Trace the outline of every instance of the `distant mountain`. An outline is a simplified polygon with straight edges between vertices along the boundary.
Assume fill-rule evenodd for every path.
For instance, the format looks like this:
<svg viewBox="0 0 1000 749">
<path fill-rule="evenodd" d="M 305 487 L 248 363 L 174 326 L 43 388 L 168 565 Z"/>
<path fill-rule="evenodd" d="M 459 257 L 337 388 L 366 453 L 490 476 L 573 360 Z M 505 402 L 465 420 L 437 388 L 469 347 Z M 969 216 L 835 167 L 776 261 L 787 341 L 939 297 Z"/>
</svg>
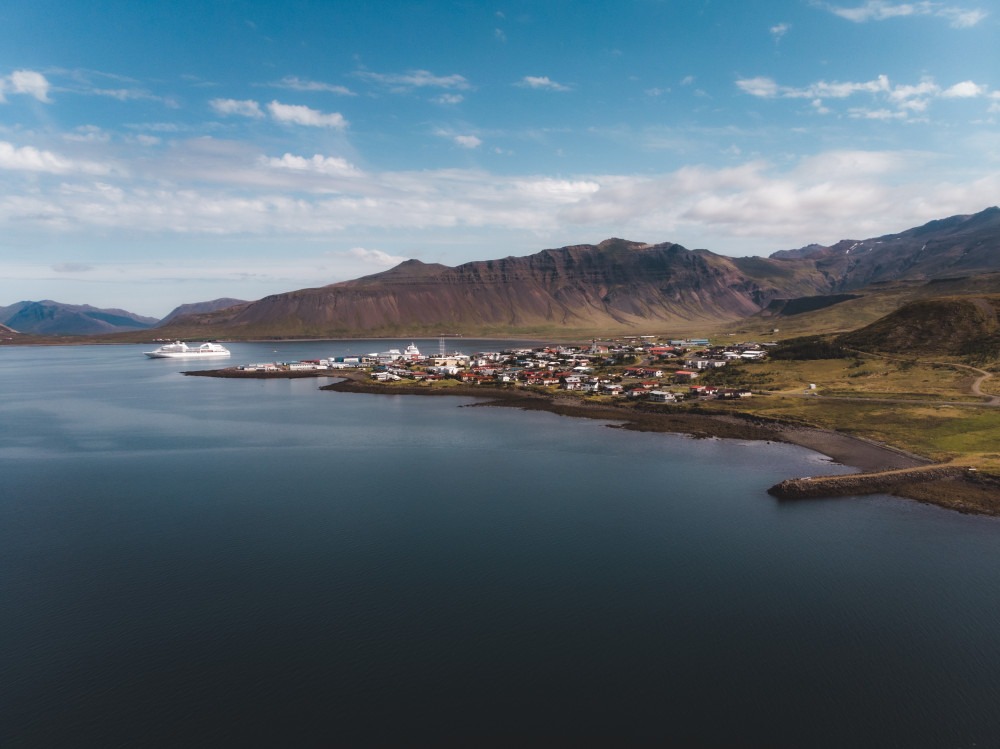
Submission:
<svg viewBox="0 0 1000 749">
<path fill-rule="evenodd" d="M 812 261 L 819 271 L 831 279 L 831 292 L 851 291 L 878 282 L 902 280 L 928 280 L 1000 271 L 1000 207 L 991 207 L 977 214 L 958 216 L 932 221 L 922 226 L 899 233 L 863 240 L 842 240 L 833 246 L 810 245 L 801 249 L 777 252 L 771 255 L 771 259 Z"/>
<path fill-rule="evenodd" d="M 21 333 L 41 335 L 90 335 L 141 330 L 150 328 L 158 321 L 154 318 L 144 317 L 119 309 L 100 309 L 87 305 L 69 305 L 49 300 L 35 302 L 26 300 L 0 309 L 0 323 Z"/>
<path fill-rule="evenodd" d="M 162 326 L 183 315 L 206 313 L 245 303 L 245 300 L 230 298 L 221 298 L 210 301 L 186 304 L 178 306 L 162 319 L 158 321 L 157 326 Z"/>
</svg>

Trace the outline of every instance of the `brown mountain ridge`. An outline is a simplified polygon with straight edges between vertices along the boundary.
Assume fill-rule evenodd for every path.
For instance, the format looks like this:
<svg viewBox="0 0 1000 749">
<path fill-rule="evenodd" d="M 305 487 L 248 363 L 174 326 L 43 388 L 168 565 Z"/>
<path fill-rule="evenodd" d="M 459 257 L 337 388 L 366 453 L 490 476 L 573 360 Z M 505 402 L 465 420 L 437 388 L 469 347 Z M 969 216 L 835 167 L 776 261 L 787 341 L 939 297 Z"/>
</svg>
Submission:
<svg viewBox="0 0 1000 749">
<path fill-rule="evenodd" d="M 908 279 L 922 280 L 1000 270 L 1000 209 L 993 207 L 975 215 L 951 217 L 897 234 L 868 240 L 845 240 L 829 247 L 811 246 L 766 257 L 728 257 L 705 250 L 689 250 L 675 243 L 648 244 L 620 239 L 544 250 L 529 256 L 470 262 L 454 267 L 409 260 L 387 271 L 349 281 L 275 295 L 222 310 L 178 317 L 162 330 L 185 336 L 321 336 L 336 337 L 455 333 L 484 335 L 627 330 L 652 324 L 660 327 L 736 321 L 759 312 L 773 301 L 847 292 L 872 283 Z"/>
</svg>

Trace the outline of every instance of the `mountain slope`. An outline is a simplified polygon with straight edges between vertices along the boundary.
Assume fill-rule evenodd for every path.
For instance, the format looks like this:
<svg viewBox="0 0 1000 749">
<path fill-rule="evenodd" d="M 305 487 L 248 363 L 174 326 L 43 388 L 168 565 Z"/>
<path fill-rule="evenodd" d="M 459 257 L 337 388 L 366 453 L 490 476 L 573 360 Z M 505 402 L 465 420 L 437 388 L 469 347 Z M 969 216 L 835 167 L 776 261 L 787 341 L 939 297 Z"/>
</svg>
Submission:
<svg viewBox="0 0 1000 749">
<path fill-rule="evenodd" d="M 326 336 L 335 337 L 453 333 L 474 334 L 536 334 L 628 331 L 642 326 L 703 327 L 748 318 L 777 300 L 798 300 L 771 308 L 785 316 L 819 316 L 844 319 L 835 329 L 849 329 L 880 316 L 926 291 L 908 291 L 926 284 L 947 281 L 959 289 L 943 293 L 962 293 L 963 278 L 977 279 L 1000 270 L 1000 208 L 993 207 L 974 215 L 950 217 L 896 234 L 865 240 L 844 240 L 829 247 L 813 245 L 764 257 L 733 258 L 669 243 L 652 245 L 618 239 L 546 250 L 527 256 L 472 262 L 454 267 L 409 260 L 387 271 L 346 282 L 280 294 L 210 312 L 178 315 L 161 327 L 165 335 L 180 337 Z M 852 311 L 862 312 L 862 319 L 851 319 Z M 992 293 L 992 288 L 981 288 L 973 293 Z M 827 296 L 810 303 L 802 298 Z M 862 299 L 847 298 L 857 290 Z M 891 286 L 898 292 L 880 293 Z"/>
<path fill-rule="evenodd" d="M 571 330 L 620 329 L 651 323 L 705 323 L 739 319 L 754 313 L 776 296 L 802 296 L 825 291 L 828 283 L 809 261 L 725 257 L 703 250 L 691 251 L 672 243 L 652 245 L 611 238 L 597 245 L 580 245 L 542 251 L 533 255 L 467 263 L 453 268 L 410 260 L 388 271 L 350 281 L 272 296 L 220 312 L 176 318 L 175 326 L 221 326 L 230 334 L 281 334 L 334 335 L 408 333 L 523 331 L 558 328 Z"/>
<path fill-rule="evenodd" d="M 47 300 L 36 302 L 24 301 L 0 309 L 0 323 L 23 333 L 41 335 L 91 335 L 148 329 L 158 321 L 154 318 L 144 317 L 119 309 L 101 309 L 86 305 L 70 305 Z"/>
<path fill-rule="evenodd" d="M 1000 342 L 1000 325 L 997 320 L 1000 309 L 1000 295 L 982 296 L 955 296 L 921 300 L 908 303 L 886 316 L 862 328 L 839 336 L 837 340 L 842 345 L 867 351 L 878 351 L 894 353 L 922 352 L 946 355 L 964 355 L 990 345 L 995 348 Z"/>
<path fill-rule="evenodd" d="M 839 292 L 857 289 L 873 283 L 900 280 L 924 280 L 954 276 L 964 276 L 1000 270 L 1000 207 L 991 207 L 977 214 L 952 217 L 934 221 L 900 233 L 864 240 L 843 240 L 829 247 L 813 245 L 796 250 L 778 252 L 771 255 L 772 259 L 808 260 L 832 280 L 832 291 Z"/>
<path fill-rule="evenodd" d="M 165 325 L 178 317 L 185 315 L 197 314 L 211 312 L 229 307 L 246 303 L 245 300 L 230 298 L 220 298 L 214 300 L 203 302 L 184 304 L 179 306 L 174 309 L 164 317 L 158 321 L 157 327 Z"/>
</svg>

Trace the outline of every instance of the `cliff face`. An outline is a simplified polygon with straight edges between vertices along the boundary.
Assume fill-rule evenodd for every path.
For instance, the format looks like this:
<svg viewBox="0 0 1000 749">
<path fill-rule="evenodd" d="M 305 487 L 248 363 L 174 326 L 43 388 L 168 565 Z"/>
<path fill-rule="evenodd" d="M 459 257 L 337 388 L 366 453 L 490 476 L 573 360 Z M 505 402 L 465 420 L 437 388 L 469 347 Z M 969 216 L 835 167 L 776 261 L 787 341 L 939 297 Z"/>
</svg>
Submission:
<svg viewBox="0 0 1000 749">
<path fill-rule="evenodd" d="M 754 313 L 776 296 L 801 296 L 824 291 L 828 283 L 810 262 L 728 258 L 706 251 L 690 251 L 676 244 L 646 245 L 613 238 L 598 245 L 582 245 L 546 250 L 530 256 L 467 263 L 453 268 L 410 260 L 386 272 L 328 286 L 277 295 L 215 314 L 185 318 L 177 322 L 219 325 L 263 332 L 277 327 L 303 333 L 358 333 L 394 330 L 467 332 L 495 329 L 614 329 L 643 324 L 735 320 Z"/>
</svg>

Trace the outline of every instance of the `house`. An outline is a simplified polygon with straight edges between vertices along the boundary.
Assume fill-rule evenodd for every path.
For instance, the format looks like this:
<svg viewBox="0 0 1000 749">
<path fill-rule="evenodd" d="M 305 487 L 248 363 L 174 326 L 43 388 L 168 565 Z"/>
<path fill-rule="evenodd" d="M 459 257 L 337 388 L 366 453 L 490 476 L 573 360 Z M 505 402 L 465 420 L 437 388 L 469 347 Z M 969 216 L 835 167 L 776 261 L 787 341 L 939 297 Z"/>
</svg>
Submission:
<svg viewBox="0 0 1000 749">
<path fill-rule="evenodd" d="M 654 391 L 649 392 L 649 401 L 657 403 L 672 403 L 676 402 L 676 397 L 674 393 L 667 391 L 652 390 Z"/>
<path fill-rule="evenodd" d="M 698 377 L 698 372 L 694 371 L 684 370 L 679 370 L 674 372 L 674 377 L 676 381 L 681 382 L 692 380 Z"/>
<path fill-rule="evenodd" d="M 632 368 L 624 370 L 626 376 L 642 377 L 646 378 L 651 377 L 659 378 L 663 376 L 663 371 L 658 369 L 644 368 Z"/>
<path fill-rule="evenodd" d="M 719 389 L 716 396 L 721 399 L 739 399 L 752 397 L 751 391 L 747 389 L 725 389 Z"/>
<path fill-rule="evenodd" d="M 459 367 L 454 365 L 440 365 L 438 366 L 432 366 L 427 368 L 428 373 L 444 376 L 454 376 L 463 370 Z"/>
<path fill-rule="evenodd" d="M 717 388 L 710 386 L 701 385 L 697 386 L 689 386 L 689 391 L 692 395 L 699 396 L 709 396 L 714 395 L 718 392 Z"/>
</svg>

